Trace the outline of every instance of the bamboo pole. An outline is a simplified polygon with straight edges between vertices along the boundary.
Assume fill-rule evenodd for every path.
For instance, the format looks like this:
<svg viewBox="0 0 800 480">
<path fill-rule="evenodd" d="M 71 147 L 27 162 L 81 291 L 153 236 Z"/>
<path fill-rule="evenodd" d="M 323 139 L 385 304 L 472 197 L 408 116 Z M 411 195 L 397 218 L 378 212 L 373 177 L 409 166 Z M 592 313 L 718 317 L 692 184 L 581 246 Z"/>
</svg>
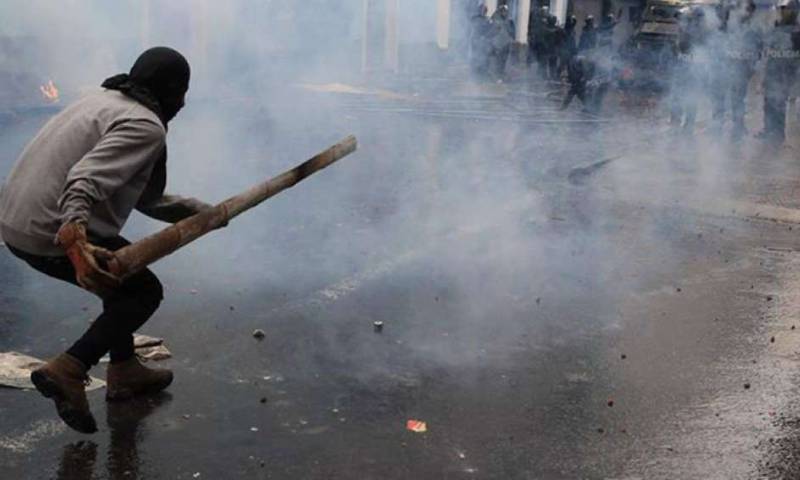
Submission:
<svg viewBox="0 0 800 480">
<path fill-rule="evenodd" d="M 290 188 L 306 178 L 325 168 L 356 150 L 357 142 L 355 136 L 350 136 L 294 168 L 228 199 L 212 208 L 180 221 L 156 233 L 114 252 L 114 257 L 108 264 L 109 271 L 122 279 L 142 270 L 156 261 L 172 253 L 200 237 L 227 224 L 232 219 L 286 189 Z"/>
</svg>

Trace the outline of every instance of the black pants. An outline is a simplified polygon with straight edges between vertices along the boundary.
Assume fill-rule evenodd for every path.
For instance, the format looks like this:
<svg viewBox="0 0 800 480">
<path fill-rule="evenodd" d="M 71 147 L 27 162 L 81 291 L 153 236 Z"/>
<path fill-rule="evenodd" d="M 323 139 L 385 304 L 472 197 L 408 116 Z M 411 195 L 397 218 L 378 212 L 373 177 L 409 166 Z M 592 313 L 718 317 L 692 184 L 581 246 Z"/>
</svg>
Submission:
<svg viewBox="0 0 800 480">
<path fill-rule="evenodd" d="M 791 86 L 790 82 L 783 82 L 772 80 L 768 78 L 764 82 L 764 131 L 767 135 L 779 140 L 783 141 L 785 137 L 786 114 Z"/>
<path fill-rule="evenodd" d="M 510 46 L 500 47 L 501 48 L 492 47 L 489 58 L 490 58 L 490 72 L 498 79 L 504 78 L 506 66 L 510 54 L 511 48 Z"/>
<path fill-rule="evenodd" d="M 725 113 L 730 108 L 734 134 L 743 134 L 745 130 L 744 120 L 749 82 L 754 72 L 750 63 L 741 62 L 728 69 L 721 66 L 715 66 L 715 74 L 710 85 L 711 89 L 712 111 L 712 121 L 715 127 L 721 127 L 724 122 Z"/>
<path fill-rule="evenodd" d="M 103 311 L 81 338 L 70 347 L 66 352 L 82 361 L 88 368 L 95 364 L 109 351 L 112 364 L 130 359 L 134 354 L 133 333 L 145 323 L 157 309 L 163 297 L 163 288 L 157 277 L 149 269 L 130 277 L 111 293 L 103 298 Z M 51 257 L 32 255 L 8 245 L 9 250 L 36 270 L 54 278 L 77 285 L 75 270 L 67 256 Z M 128 245 L 128 241 L 121 237 L 93 240 L 93 244 L 113 251 Z"/>
</svg>

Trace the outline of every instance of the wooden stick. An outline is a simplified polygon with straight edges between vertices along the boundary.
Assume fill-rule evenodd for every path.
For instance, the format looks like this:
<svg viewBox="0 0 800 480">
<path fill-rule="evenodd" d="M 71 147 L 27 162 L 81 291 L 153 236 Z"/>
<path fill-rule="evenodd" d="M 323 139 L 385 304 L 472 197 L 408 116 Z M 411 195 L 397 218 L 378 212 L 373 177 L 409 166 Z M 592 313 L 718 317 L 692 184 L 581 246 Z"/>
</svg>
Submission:
<svg viewBox="0 0 800 480">
<path fill-rule="evenodd" d="M 225 225 L 234 218 L 284 190 L 293 186 L 308 177 L 355 151 L 358 145 L 355 136 L 350 136 L 294 168 L 228 199 L 212 208 L 178 222 L 156 233 L 114 252 L 114 258 L 108 264 L 109 271 L 122 279 L 142 270 L 156 261 L 172 253 L 200 237 Z"/>
</svg>

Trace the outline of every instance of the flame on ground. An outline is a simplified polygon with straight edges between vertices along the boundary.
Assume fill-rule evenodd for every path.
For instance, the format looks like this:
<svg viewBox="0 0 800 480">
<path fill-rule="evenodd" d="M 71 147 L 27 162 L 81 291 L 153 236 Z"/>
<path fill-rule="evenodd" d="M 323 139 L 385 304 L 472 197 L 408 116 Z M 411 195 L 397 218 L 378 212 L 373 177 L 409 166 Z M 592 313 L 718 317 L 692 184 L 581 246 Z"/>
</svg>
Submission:
<svg viewBox="0 0 800 480">
<path fill-rule="evenodd" d="M 55 103 L 59 101 L 59 91 L 52 80 L 49 80 L 46 84 L 39 87 L 44 99 L 48 102 Z"/>
</svg>

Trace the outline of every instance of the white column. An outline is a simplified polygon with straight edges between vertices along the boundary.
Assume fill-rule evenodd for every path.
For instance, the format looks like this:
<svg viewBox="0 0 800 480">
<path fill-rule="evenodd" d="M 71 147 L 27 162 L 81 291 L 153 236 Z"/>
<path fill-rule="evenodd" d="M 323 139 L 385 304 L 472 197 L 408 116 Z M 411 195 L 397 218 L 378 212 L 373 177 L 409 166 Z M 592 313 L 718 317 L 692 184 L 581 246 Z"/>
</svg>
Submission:
<svg viewBox="0 0 800 480">
<path fill-rule="evenodd" d="M 386 0 L 385 33 L 385 67 L 395 72 L 399 71 L 399 59 L 398 20 L 399 0 Z"/>
<path fill-rule="evenodd" d="M 487 16 L 491 17 L 497 8 L 498 2 L 497 0 L 485 0 L 485 4 L 487 8 Z"/>
<path fill-rule="evenodd" d="M 517 10 L 516 31 L 516 41 L 521 44 L 527 44 L 528 36 L 531 5 L 531 0 L 518 0 Z"/>
<path fill-rule="evenodd" d="M 567 12 L 568 0 L 550 0 L 550 12 L 557 17 L 558 22 L 561 26 L 565 24 Z"/>
<path fill-rule="evenodd" d="M 437 0 L 437 16 L 436 35 L 438 47 L 443 50 L 449 49 L 450 24 L 451 0 Z"/>
</svg>

